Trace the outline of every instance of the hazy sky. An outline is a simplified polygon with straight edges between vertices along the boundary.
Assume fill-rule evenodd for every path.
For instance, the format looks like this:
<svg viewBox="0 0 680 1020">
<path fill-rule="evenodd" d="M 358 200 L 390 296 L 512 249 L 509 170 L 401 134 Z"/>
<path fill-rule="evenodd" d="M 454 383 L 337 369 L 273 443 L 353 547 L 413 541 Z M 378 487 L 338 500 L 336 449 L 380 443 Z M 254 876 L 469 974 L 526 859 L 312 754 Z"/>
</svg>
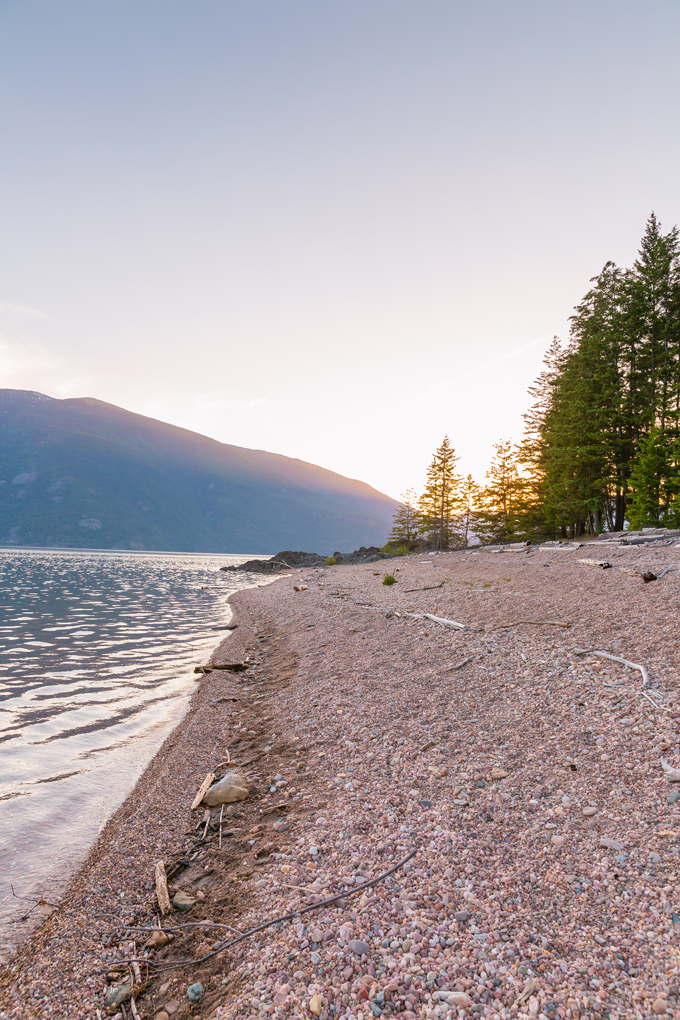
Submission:
<svg viewBox="0 0 680 1020">
<path fill-rule="evenodd" d="M 0 386 L 36 389 L 55 396 L 94 396 L 229 442 L 302 458 L 367 481 L 394 496 L 421 482 L 432 451 L 447 431 L 465 469 L 482 479 L 496 439 L 519 438 L 530 385 L 552 333 L 566 336 L 570 311 L 607 258 L 629 265 L 652 208 L 668 228 L 680 219 L 678 111 L 680 6 L 676 1 L 457 0 L 190 0 L 0 0 Z"/>
</svg>

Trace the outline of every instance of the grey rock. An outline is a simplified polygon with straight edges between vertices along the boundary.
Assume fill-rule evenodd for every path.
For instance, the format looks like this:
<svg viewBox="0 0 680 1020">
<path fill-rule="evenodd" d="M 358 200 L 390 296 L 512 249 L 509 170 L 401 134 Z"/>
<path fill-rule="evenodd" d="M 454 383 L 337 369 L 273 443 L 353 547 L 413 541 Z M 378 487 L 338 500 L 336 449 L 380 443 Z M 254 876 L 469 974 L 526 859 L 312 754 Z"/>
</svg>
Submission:
<svg viewBox="0 0 680 1020">
<path fill-rule="evenodd" d="M 183 912 L 187 912 L 191 910 L 196 903 L 196 899 L 192 894 L 180 889 L 174 896 L 172 902 L 175 908 Z"/>
<path fill-rule="evenodd" d="M 455 911 L 454 916 L 457 921 L 462 922 L 466 922 L 470 917 L 470 913 L 465 910 L 458 910 L 460 911 Z"/>
<path fill-rule="evenodd" d="M 661 857 L 658 853 L 654 852 L 650 852 L 650 860 L 654 863 L 658 863 L 661 861 Z"/>
<path fill-rule="evenodd" d="M 370 948 L 365 942 L 356 939 L 349 942 L 349 947 L 351 951 L 357 955 L 361 955 L 370 953 Z"/>
<path fill-rule="evenodd" d="M 188 997 L 191 1002 L 198 1002 L 201 998 L 203 994 L 204 990 L 202 984 L 198 982 L 188 987 L 187 992 Z"/>
<path fill-rule="evenodd" d="M 680 790 L 673 790 L 667 797 L 667 801 L 669 804 L 673 804 L 680 800 Z"/>
<path fill-rule="evenodd" d="M 608 837 L 603 837 L 600 841 L 601 845 L 605 847 L 613 850 L 620 851 L 624 849 L 623 845 L 617 841 Z"/>
<path fill-rule="evenodd" d="M 314 966 L 321 964 L 321 955 L 317 952 L 311 952 L 310 957 L 311 962 Z"/>
<path fill-rule="evenodd" d="M 124 1002 L 130 995 L 132 987 L 132 982 L 121 983 L 111 986 L 106 994 L 105 999 L 107 1006 L 117 1006 Z"/>
</svg>

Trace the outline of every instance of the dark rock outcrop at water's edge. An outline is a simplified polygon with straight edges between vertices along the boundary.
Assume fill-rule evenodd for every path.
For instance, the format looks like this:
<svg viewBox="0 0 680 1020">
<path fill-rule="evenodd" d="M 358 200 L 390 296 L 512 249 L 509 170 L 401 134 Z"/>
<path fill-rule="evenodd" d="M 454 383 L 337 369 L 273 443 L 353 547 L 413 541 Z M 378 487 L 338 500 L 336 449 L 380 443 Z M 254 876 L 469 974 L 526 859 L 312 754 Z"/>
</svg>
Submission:
<svg viewBox="0 0 680 1020">
<path fill-rule="evenodd" d="M 309 568 L 327 566 L 326 558 L 318 554 L 299 551 L 281 551 L 269 560 L 261 559 L 251 560 L 236 566 L 221 566 L 220 570 L 225 572 L 242 571 L 272 574 L 290 569 Z M 335 552 L 332 557 L 337 564 L 358 564 L 374 562 L 380 560 L 392 558 L 390 554 L 383 552 L 375 546 L 363 547 L 351 553 L 345 553 Z"/>
</svg>

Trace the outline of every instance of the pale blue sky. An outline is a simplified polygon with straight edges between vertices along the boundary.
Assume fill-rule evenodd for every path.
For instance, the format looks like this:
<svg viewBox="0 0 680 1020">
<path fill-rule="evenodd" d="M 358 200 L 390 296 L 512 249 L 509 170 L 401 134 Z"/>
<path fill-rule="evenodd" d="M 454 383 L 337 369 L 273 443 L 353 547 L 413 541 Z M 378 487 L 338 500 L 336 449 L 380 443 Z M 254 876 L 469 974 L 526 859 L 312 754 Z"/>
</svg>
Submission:
<svg viewBox="0 0 680 1020">
<path fill-rule="evenodd" d="M 652 208 L 668 228 L 680 219 L 678 118 L 680 7 L 676 2 L 583 2 L 346 0 L 335 2 L 133 0 L 0 2 L 0 385 L 38 389 L 56 396 L 92 395 L 237 444 L 294 455 L 361 478 L 394 495 L 421 482 L 430 453 L 446 430 L 461 454 L 461 466 L 482 478 L 495 438 L 519 438 L 526 393 L 551 334 L 566 335 L 568 314 L 606 258 L 629 264 Z"/>
</svg>

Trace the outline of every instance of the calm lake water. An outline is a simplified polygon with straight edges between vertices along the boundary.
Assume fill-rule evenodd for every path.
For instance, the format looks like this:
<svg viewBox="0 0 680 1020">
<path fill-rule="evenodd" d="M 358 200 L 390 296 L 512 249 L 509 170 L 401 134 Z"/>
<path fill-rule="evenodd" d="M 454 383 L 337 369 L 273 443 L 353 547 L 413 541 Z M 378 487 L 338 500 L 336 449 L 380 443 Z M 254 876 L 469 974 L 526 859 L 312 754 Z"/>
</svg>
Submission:
<svg viewBox="0 0 680 1020">
<path fill-rule="evenodd" d="M 240 563 L 252 556 L 61 551 L 0 550 L 0 952 L 20 939 L 32 922 L 16 922 L 31 904 L 13 898 L 11 884 L 18 895 L 57 898 L 108 817 L 123 800 L 168 733 L 183 717 L 196 682 L 192 669 L 203 662 L 225 634 L 210 629 L 229 622 L 228 595 L 240 588 L 266 583 L 260 575 L 218 573 L 220 565 Z"/>
</svg>

